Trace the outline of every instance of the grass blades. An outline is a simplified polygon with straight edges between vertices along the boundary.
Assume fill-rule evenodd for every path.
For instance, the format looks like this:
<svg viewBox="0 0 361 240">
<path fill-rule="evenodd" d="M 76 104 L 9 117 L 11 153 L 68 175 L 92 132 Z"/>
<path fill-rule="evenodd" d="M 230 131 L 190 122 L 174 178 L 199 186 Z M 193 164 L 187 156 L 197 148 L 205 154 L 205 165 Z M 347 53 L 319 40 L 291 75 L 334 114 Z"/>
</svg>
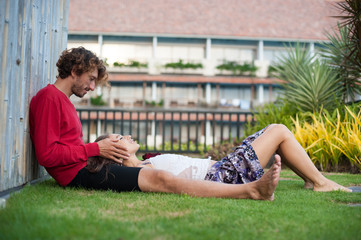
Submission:
<svg viewBox="0 0 361 240">
<path fill-rule="evenodd" d="M 127 193 L 116 193 L 108 191 L 89 191 L 77 189 L 66 189 L 58 186 L 52 179 L 33 186 L 27 186 L 19 193 L 13 195 L 8 201 L 5 209 L 0 210 L 0 239 L 154 239 L 303 239 L 357 239 L 361 234 L 360 224 L 361 220 L 361 207 L 350 207 L 348 203 L 361 203 L 361 193 L 345 193 L 341 192 L 319 193 L 303 189 L 303 182 L 291 172 L 282 170 L 282 178 L 289 180 L 281 180 L 276 191 L 276 197 L 274 202 L 244 200 L 204 198 L 195 198 L 184 195 L 180 196 L 171 194 L 133 192 Z M 345 185 L 361 185 L 361 175 L 339 174 L 326 176 Z"/>
</svg>

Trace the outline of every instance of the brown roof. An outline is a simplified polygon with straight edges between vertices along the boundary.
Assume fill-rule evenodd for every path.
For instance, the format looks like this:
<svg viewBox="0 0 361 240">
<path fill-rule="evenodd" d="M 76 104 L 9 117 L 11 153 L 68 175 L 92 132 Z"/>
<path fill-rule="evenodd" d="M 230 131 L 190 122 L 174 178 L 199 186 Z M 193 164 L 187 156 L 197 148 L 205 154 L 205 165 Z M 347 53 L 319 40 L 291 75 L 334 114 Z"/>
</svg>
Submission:
<svg viewBox="0 0 361 240">
<path fill-rule="evenodd" d="M 69 21 L 69 32 L 104 33 L 120 34 L 171 35 L 179 36 L 183 35 L 232 38 L 292 39 L 313 40 L 326 40 L 325 32 L 335 26 L 337 20 L 331 16 L 339 15 L 331 0 L 120 0 L 70 0 Z"/>
</svg>

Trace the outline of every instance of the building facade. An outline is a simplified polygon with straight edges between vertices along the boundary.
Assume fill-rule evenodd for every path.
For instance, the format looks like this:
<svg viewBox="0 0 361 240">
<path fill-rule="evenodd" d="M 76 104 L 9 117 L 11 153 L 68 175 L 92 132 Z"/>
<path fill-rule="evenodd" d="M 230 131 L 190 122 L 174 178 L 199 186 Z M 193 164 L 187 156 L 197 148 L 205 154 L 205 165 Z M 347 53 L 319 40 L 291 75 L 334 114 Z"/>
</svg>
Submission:
<svg viewBox="0 0 361 240">
<path fill-rule="evenodd" d="M 82 46 L 91 50 L 107 62 L 110 75 L 111 88 L 95 91 L 91 97 L 101 94 L 110 107 L 142 107 L 161 106 L 167 108 L 230 108 L 248 110 L 276 99 L 281 90 L 278 81 L 269 77 L 268 70 L 270 65 L 277 62 L 279 57 L 287 53 L 287 49 L 299 42 L 316 54 L 321 42 L 327 41 L 326 32 L 330 32 L 336 25 L 336 19 L 332 18 L 337 13 L 332 1 L 320 0 L 275 0 L 271 1 L 255 0 L 231 0 L 223 1 L 217 0 L 203 1 L 199 0 L 187 1 L 176 0 L 172 1 L 159 0 L 139 1 L 117 1 L 113 0 L 88 2 L 84 0 L 70 0 L 68 48 Z M 75 104 L 89 104 L 89 98 L 78 102 L 74 99 Z"/>
</svg>

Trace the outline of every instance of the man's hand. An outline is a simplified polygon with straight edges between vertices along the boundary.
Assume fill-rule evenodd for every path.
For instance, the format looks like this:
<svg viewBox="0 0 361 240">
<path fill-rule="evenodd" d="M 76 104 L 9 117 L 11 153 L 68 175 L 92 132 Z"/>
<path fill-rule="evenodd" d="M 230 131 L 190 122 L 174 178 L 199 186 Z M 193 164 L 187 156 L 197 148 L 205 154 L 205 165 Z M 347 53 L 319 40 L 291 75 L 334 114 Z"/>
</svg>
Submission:
<svg viewBox="0 0 361 240">
<path fill-rule="evenodd" d="M 99 147 L 100 153 L 100 157 L 106 158 L 114 161 L 121 164 L 123 160 L 127 160 L 130 156 L 125 147 L 121 146 L 118 140 L 112 140 L 108 138 L 107 138 L 97 142 Z"/>
</svg>

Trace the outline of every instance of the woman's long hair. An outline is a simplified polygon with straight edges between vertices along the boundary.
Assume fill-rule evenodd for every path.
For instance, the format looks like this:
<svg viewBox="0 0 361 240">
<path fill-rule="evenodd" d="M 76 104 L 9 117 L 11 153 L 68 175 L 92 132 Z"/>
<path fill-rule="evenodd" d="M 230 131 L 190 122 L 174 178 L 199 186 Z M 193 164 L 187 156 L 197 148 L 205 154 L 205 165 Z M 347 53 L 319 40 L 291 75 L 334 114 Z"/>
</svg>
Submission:
<svg viewBox="0 0 361 240">
<path fill-rule="evenodd" d="M 108 159 L 98 156 L 94 157 L 91 157 L 89 159 L 88 157 L 86 169 L 87 168 L 89 172 L 95 173 L 99 172 L 104 166 L 106 169 L 106 176 L 105 181 L 107 178 L 107 177 L 109 170 L 109 165 L 112 164 L 123 165 L 112 160 Z M 109 137 L 109 136 L 110 135 L 106 134 L 98 137 L 95 141 L 96 142 L 98 142 Z"/>
</svg>

